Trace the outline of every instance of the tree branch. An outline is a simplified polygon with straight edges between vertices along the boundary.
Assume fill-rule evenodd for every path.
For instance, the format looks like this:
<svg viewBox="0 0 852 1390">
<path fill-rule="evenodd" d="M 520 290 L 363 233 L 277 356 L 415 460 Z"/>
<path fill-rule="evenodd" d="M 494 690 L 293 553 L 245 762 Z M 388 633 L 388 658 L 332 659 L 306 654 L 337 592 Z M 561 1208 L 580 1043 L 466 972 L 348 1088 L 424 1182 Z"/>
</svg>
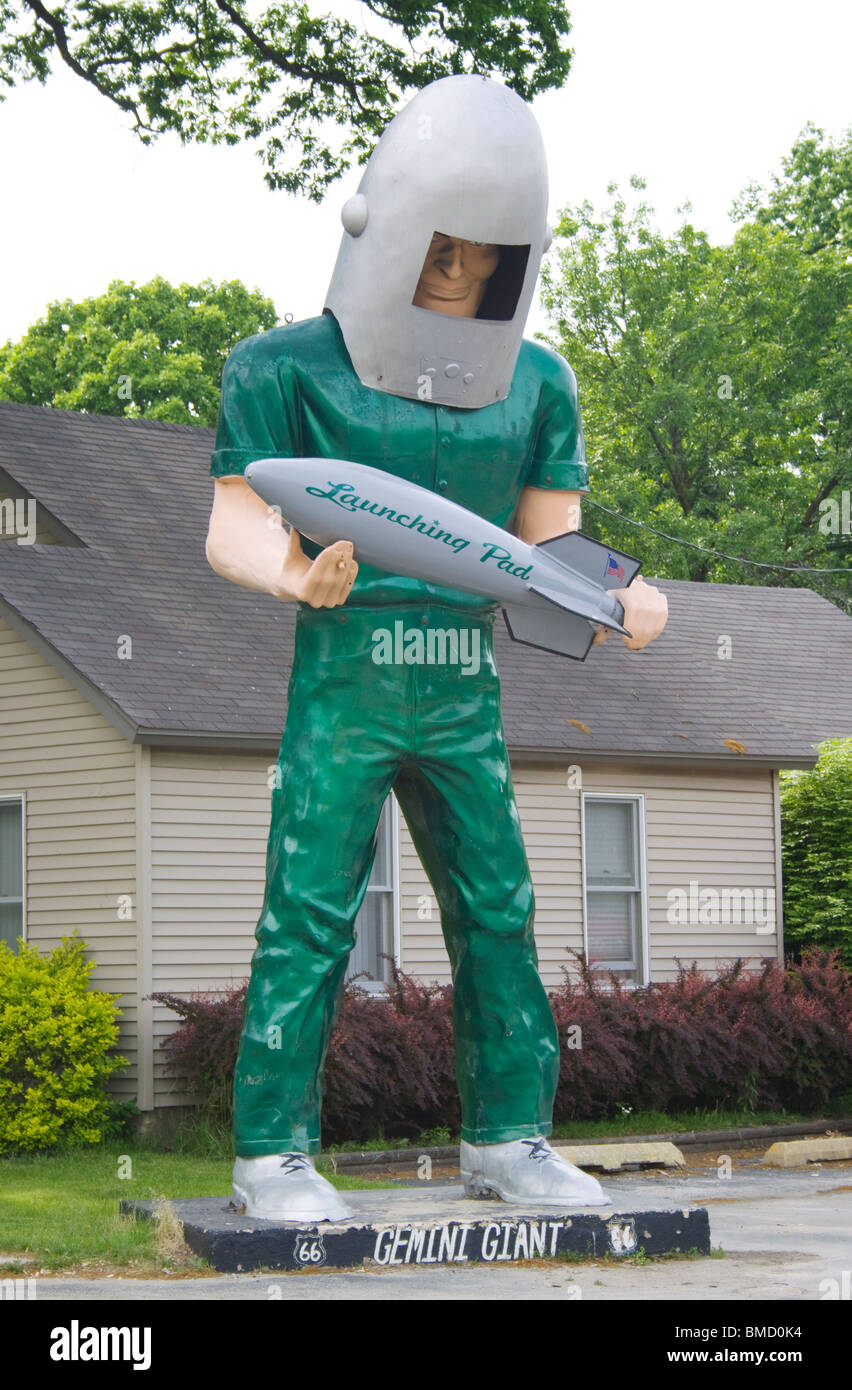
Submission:
<svg viewBox="0 0 852 1390">
<path fill-rule="evenodd" d="M 348 92 L 364 115 L 371 115 L 370 109 L 362 104 L 356 82 L 339 69 L 328 67 L 319 72 L 310 68 L 293 62 L 277 49 L 268 44 L 228 0 L 215 0 L 217 8 L 229 18 L 233 24 L 254 47 L 265 60 L 286 74 L 304 81 L 326 83 L 339 86 Z"/>
<path fill-rule="evenodd" d="M 828 481 L 814 498 L 809 505 L 802 520 L 802 528 L 807 527 L 813 519 L 818 509 L 820 504 L 830 493 L 840 480 L 839 476 L 834 476 Z"/>
<path fill-rule="evenodd" d="M 669 454 L 662 442 L 655 427 L 649 423 L 646 427 L 671 479 L 677 499 L 685 515 L 689 515 L 692 509 L 692 504 L 685 490 L 680 470 L 674 467 Z"/>
<path fill-rule="evenodd" d="M 175 43 L 162 50 L 156 50 L 143 54 L 144 61 L 161 60 L 169 57 L 173 54 L 195 51 L 195 43 Z M 124 57 L 112 57 L 100 59 L 92 63 L 87 70 L 90 74 L 104 67 L 124 65 L 138 61 L 139 55 L 132 54 Z"/>
<path fill-rule="evenodd" d="M 38 0 L 24 0 L 25 5 L 52 31 L 57 49 L 63 61 L 73 72 L 124 111 L 133 115 L 138 129 L 153 129 L 150 125 L 141 119 L 138 108 L 135 102 L 112 91 L 99 81 L 93 70 L 83 67 L 74 56 L 69 45 L 67 33 L 59 17 L 50 11 Z"/>
</svg>

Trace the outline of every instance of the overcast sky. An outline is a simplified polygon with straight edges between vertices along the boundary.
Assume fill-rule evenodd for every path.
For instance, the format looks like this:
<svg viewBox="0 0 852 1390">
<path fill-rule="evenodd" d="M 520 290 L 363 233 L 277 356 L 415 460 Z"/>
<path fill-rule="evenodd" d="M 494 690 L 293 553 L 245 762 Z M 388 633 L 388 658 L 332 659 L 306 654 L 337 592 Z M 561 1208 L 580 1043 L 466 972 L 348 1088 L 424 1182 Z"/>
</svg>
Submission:
<svg viewBox="0 0 852 1390">
<path fill-rule="evenodd" d="M 575 59 L 566 87 L 534 103 L 549 155 L 552 211 L 587 198 L 600 206 L 608 182 L 642 173 L 662 226 L 672 228 L 678 204 L 691 200 L 694 220 L 719 242 L 732 235 L 728 214 L 732 200 L 752 177 L 765 181 L 809 119 L 836 136 L 852 122 L 848 57 L 852 49 L 852 5 L 832 0 L 714 0 L 714 4 L 664 0 L 576 0 L 571 5 Z M 264 188 L 259 160 L 246 148 L 183 147 L 171 136 L 146 149 L 135 140 L 120 112 L 64 70 L 42 87 L 33 83 L 12 93 L 0 107 L 0 147 L 4 201 L 0 341 L 17 340 L 53 299 L 98 294 L 114 279 L 144 281 L 159 273 L 172 282 L 239 279 L 273 297 L 279 313 L 301 318 L 320 312 L 340 237 L 339 208 L 361 177 L 357 172 L 333 187 L 322 205 Z M 527 331 L 544 324 L 536 310 Z"/>
</svg>

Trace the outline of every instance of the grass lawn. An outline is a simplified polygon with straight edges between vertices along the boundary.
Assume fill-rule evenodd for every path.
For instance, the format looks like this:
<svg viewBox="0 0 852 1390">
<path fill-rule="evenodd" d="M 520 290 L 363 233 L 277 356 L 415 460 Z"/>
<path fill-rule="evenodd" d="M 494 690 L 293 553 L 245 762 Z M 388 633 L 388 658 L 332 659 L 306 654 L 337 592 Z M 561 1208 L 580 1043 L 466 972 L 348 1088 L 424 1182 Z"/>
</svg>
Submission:
<svg viewBox="0 0 852 1390">
<path fill-rule="evenodd" d="M 157 1235 L 156 1223 L 118 1216 L 118 1202 L 123 1199 L 166 1199 L 203 1196 L 229 1196 L 231 1188 L 232 1157 L 213 1158 L 162 1152 L 136 1146 L 133 1142 L 114 1140 L 101 1145 L 54 1154 L 0 1159 L 0 1273 L 32 1274 L 37 1271 L 80 1270 L 85 1261 L 88 1276 L 116 1271 L 149 1276 L 166 1268 L 180 1273 L 207 1268 L 206 1263 L 180 1249 L 172 1233 Z M 367 1179 L 328 1176 L 336 1187 L 352 1189 L 387 1185 Z M 23 1255 L 35 1260 L 35 1265 L 14 1258 Z"/>
</svg>

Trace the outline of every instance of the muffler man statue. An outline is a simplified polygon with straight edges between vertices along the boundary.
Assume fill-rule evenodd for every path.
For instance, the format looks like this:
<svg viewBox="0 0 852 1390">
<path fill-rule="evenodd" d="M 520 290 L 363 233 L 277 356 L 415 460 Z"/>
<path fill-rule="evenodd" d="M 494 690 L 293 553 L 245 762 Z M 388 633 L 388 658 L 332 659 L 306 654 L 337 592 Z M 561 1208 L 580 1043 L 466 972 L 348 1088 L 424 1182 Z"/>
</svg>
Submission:
<svg viewBox="0 0 852 1390">
<path fill-rule="evenodd" d="M 574 374 L 559 354 L 522 336 L 548 234 L 546 165 L 540 132 L 529 107 L 509 89 L 484 77 L 461 76 L 442 79 L 421 91 L 386 129 L 342 215 L 344 234 L 322 315 L 244 340 L 226 363 L 212 472 L 217 481 L 206 554 L 215 571 L 237 583 L 299 604 L 293 667 L 268 846 L 267 875 L 234 1085 L 235 1193 L 250 1215 L 296 1221 L 342 1220 L 352 1215 L 343 1197 L 317 1171 L 323 1066 L 371 867 L 382 805 L 393 788 L 435 892 L 453 975 L 456 1070 L 462 1110 L 461 1169 L 468 1192 L 561 1209 L 607 1202 L 598 1182 L 557 1156 L 548 1144 L 559 1061 L 556 1028 L 538 970 L 533 932 L 534 900 L 503 731 L 492 635 L 496 605 L 472 595 L 356 564 L 351 544 L 342 540 L 322 550 L 276 521 L 242 476 L 251 461 L 272 456 L 345 459 L 384 470 L 434 491 L 534 544 L 577 528 L 587 473 Z M 376 664 L 373 633 L 399 620 L 408 628 L 475 634 L 482 657 L 475 673 L 456 664 Z M 655 638 L 666 621 L 666 598 L 639 578 L 619 595 L 634 650 Z"/>
</svg>

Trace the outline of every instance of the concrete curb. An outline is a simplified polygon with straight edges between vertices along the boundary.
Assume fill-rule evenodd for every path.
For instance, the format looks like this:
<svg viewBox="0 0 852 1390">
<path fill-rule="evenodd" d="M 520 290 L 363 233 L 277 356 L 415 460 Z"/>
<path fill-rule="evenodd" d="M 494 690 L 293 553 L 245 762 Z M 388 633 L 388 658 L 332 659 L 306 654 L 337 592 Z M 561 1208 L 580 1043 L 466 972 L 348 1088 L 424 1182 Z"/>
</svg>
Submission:
<svg viewBox="0 0 852 1390">
<path fill-rule="evenodd" d="M 828 1131 L 839 1133 L 852 1133 L 852 1118 L 839 1119 L 821 1119 L 784 1125 L 760 1125 L 718 1130 L 675 1132 L 577 1140 L 568 1139 L 550 1140 L 553 1147 L 565 1147 L 582 1143 L 587 1145 L 669 1143 L 679 1147 L 702 1147 L 719 1143 L 728 1144 L 736 1140 L 763 1139 L 771 1140 L 814 1135 L 823 1135 Z M 376 1166 L 415 1164 L 421 1156 L 428 1156 L 433 1162 L 452 1161 L 458 1159 L 458 1145 L 419 1148 L 413 1144 L 406 1148 L 380 1151 L 351 1151 L 340 1153 L 324 1153 L 319 1156 L 332 1163 L 338 1170 Z"/>
<path fill-rule="evenodd" d="M 606 1172 L 613 1172 L 629 1166 L 652 1167 L 685 1167 L 685 1161 L 679 1149 L 669 1142 L 642 1143 L 638 1142 L 625 1142 L 621 1144 L 610 1144 L 554 1145 L 555 1152 L 580 1169 L 598 1168 Z"/>
<path fill-rule="evenodd" d="M 852 1138 L 830 1137 L 823 1136 L 818 1138 L 774 1143 L 765 1151 L 763 1163 L 769 1166 L 785 1168 L 796 1167 L 810 1162 L 839 1161 L 852 1159 Z"/>
</svg>

